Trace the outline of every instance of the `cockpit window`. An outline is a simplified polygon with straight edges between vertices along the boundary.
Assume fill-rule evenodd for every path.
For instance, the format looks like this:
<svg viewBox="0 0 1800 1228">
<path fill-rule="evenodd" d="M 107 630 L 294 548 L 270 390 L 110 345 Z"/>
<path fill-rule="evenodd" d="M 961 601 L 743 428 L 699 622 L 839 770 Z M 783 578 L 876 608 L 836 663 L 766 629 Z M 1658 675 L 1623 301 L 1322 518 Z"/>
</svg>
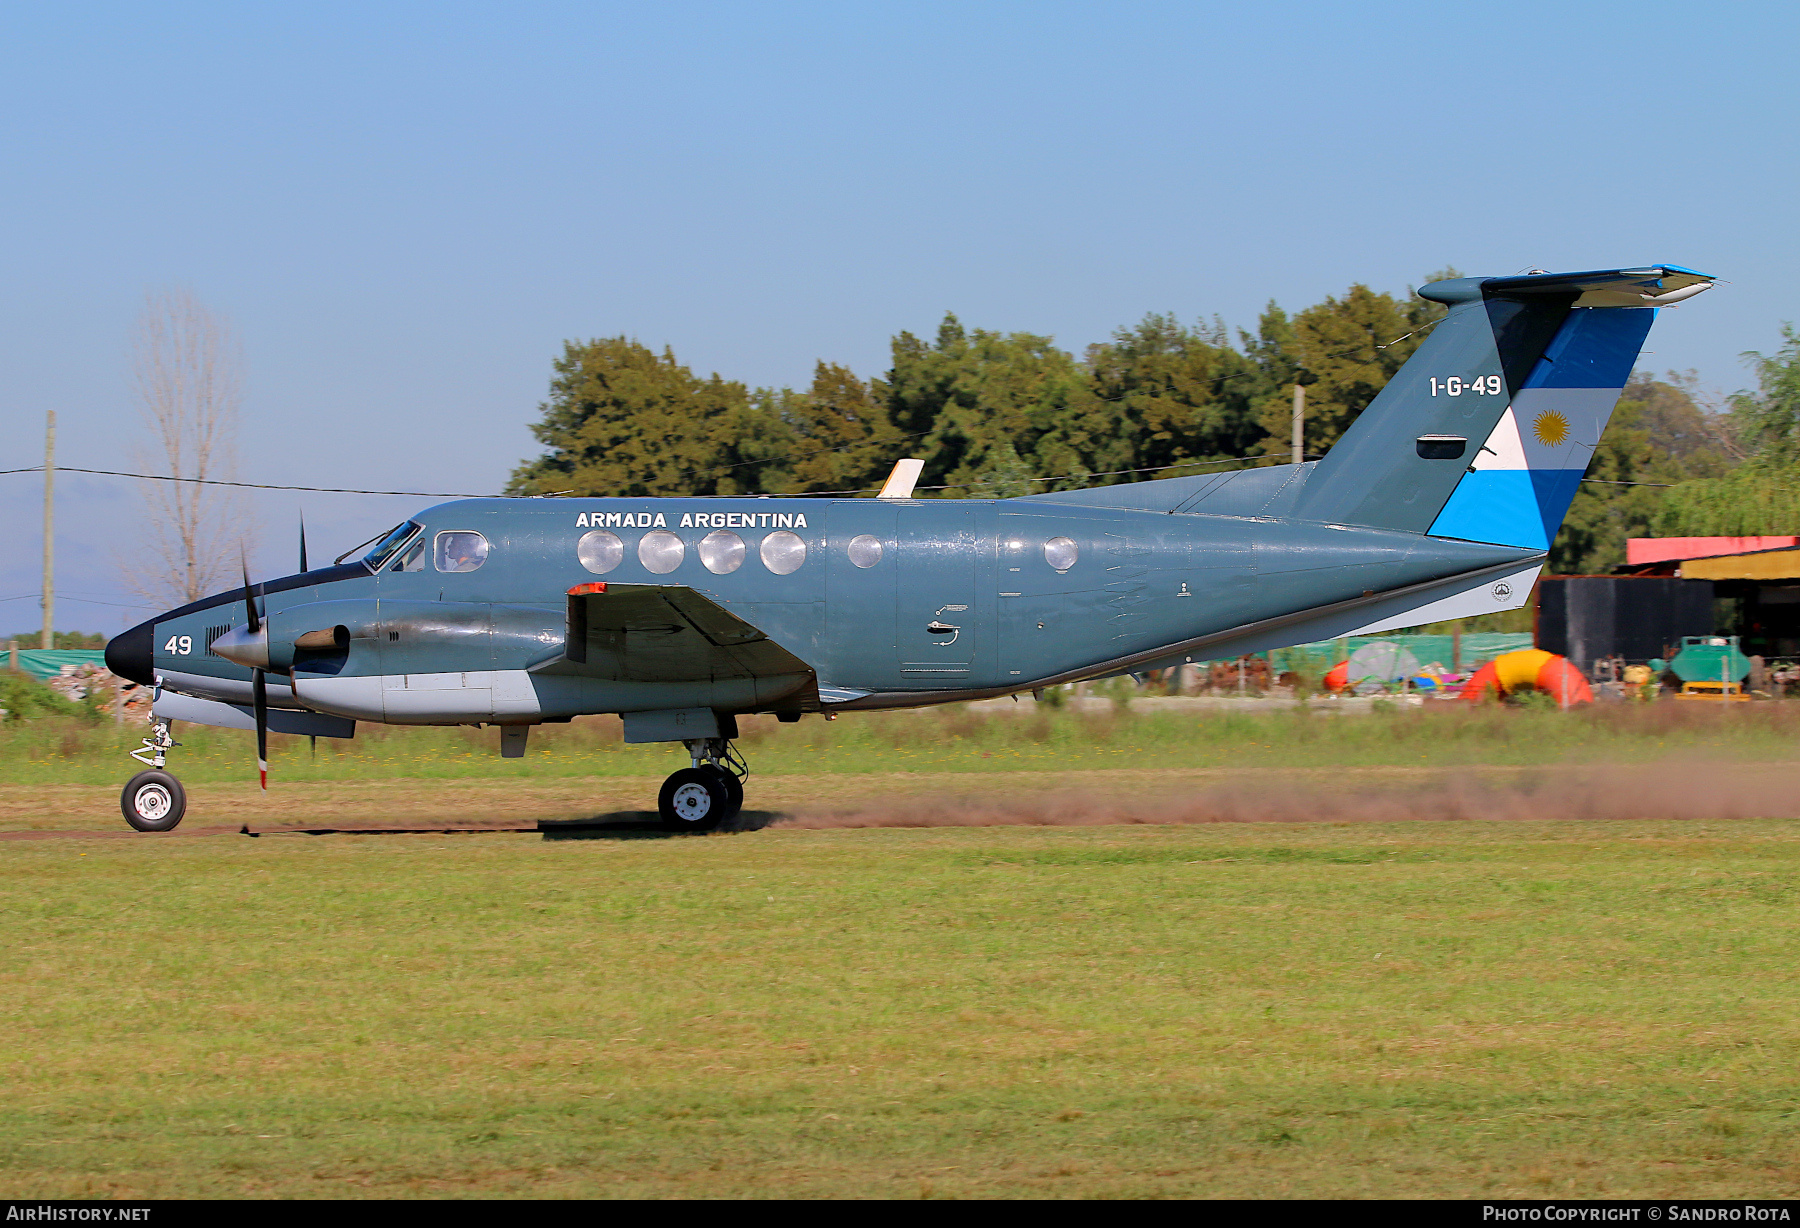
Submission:
<svg viewBox="0 0 1800 1228">
<path fill-rule="evenodd" d="M 424 569 L 426 541 L 421 538 L 404 551 L 392 568 L 394 572 L 418 572 Z"/>
<path fill-rule="evenodd" d="M 480 568 L 486 560 L 489 548 L 485 538 L 480 533 L 471 531 L 447 531 L 437 533 L 434 558 L 436 569 L 441 572 L 469 572 Z"/>
<path fill-rule="evenodd" d="M 420 525 L 415 522 L 408 521 L 397 527 L 384 537 L 364 558 L 365 564 L 375 571 L 379 571 L 383 564 L 415 534 L 419 531 Z"/>
</svg>

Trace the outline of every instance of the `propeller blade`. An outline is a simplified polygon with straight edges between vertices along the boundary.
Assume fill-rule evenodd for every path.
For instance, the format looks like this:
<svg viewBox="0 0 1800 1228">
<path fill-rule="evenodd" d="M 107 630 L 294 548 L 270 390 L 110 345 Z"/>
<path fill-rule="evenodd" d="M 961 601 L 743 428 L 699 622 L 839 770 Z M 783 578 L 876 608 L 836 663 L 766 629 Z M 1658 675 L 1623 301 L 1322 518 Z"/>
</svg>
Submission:
<svg viewBox="0 0 1800 1228">
<path fill-rule="evenodd" d="M 260 785 L 263 791 L 267 791 L 267 738 L 268 734 L 266 684 L 265 671 L 255 668 L 252 673 L 254 719 L 256 727 L 257 755 Z"/>
<path fill-rule="evenodd" d="M 247 630 L 252 636 L 261 630 L 261 623 L 247 571 L 247 563 L 241 560 L 247 619 Z"/>
<path fill-rule="evenodd" d="M 299 570 L 302 574 L 308 571 L 307 549 L 303 510 L 299 518 Z"/>
</svg>

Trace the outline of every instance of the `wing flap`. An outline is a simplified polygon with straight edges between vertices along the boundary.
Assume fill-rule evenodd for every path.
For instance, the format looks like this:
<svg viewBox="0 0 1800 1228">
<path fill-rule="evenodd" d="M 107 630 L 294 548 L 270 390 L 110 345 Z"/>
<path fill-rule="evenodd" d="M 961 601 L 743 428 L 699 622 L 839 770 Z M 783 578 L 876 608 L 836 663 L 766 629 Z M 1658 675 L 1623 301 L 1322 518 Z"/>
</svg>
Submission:
<svg viewBox="0 0 1800 1228">
<path fill-rule="evenodd" d="M 749 679 L 788 684 L 791 690 L 816 682 L 811 668 L 752 624 L 687 586 L 608 584 L 601 592 L 576 592 L 568 595 L 567 632 L 563 653 L 532 668 L 533 673 L 581 676 L 621 682 L 695 682 Z"/>
</svg>

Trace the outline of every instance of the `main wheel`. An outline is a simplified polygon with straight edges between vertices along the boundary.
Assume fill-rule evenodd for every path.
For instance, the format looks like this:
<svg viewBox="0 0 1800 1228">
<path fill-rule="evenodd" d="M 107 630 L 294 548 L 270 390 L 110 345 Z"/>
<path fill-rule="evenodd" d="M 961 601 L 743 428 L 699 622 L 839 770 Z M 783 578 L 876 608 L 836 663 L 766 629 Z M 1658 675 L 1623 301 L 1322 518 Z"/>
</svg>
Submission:
<svg viewBox="0 0 1800 1228">
<path fill-rule="evenodd" d="M 729 806 L 726 813 L 721 817 L 720 822 L 726 822 L 735 817 L 741 811 L 744 799 L 743 781 L 736 775 L 715 763 L 702 764 L 701 770 L 715 772 L 723 781 L 727 790 Z"/>
<path fill-rule="evenodd" d="M 704 832 L 716 829 L 731 811 L 730 794 L 721 774 L 709 766 L 701 768 L 690 768 L 679 770 L 666 779 L 659 792 L 658 807 L 663 829 L 676 832 Z"/>
<path fill-rule="evenodd" d="M 186 801 L 184 788 L 174 776 L 161 770 L 148 770 L 135 775 L 125 786 L 121 795 L 121 810 L 126 821 L 133 829 L 143 832 L 162 832 L 174 829 L 184 817 Z"/>
</svg>

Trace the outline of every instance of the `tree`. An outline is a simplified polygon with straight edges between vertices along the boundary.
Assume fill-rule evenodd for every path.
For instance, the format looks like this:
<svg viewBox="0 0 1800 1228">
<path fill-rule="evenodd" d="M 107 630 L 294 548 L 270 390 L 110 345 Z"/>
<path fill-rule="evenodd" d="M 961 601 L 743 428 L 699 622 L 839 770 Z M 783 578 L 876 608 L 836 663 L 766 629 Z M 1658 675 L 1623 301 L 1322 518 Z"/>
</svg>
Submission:
<svg viewBox="0 0 1800 1228">
<path fill-rule="evenodd" d="M 906 454 L 911 441 L 898 438 L 888 422 L 887 385 L 879 379 L 864 381 L 844 366 L 819 361 L 808 393 L 788 395 L 781 412 L 791 431 L 796 452 L 787 465 L 788 490 L 799 492 L 852 491 L 878 484 L 898 457 Z"/>
<path fill-rule="evenodd" d="M 1029 334 L 966 330 L 954 315 L 946 315 L 931 346 L 905 331 L 892 340 L 893 366 L 887 381 L 889 420 L 896 433 L 913 441 L 904 453 L 924 458 L 921 487 L 950 487 L 952 497 L 1020 495 L 1044 486 L 1024 479 L 1041 476 L 1038 442 L 1055 428 L 1083 377 L 1072 355 L 1056 347 L 1051 338 Z"/>
<path fill-rule="evenodd" d="M 1132 328 L 1118 330 L 1108 343 L 1089 347 L 1083 367 L 1086 378 L 1068 400 L 1067 410 L 1037 444 L 1037 452 L 1048 473 L 1100 473 L 1102 478 L 1074 477 L 1055 485 L 1068 488 L 1200 472 L 1199 467 L 1182 462 L 1235 459 L 1258 450 L 1264 433 L 1252 409 L 1267 380 L 1257 366 L 1232 349 L 1222 323 L 1186 327 L 1169 315 L 1150 314 Z"/>
<path fill-rule="evenodd" d="M 1352 285 L 1342 298 L 1332 297 L 1295 315 L 1290 325 L 1273 306 L 1264 316 L 1264 334 L 1255 348 L 1274 387 L 1259 408 L 1262 427 L 1278 441 L 1290 437 L 1291 387 L 1295 380 L 1307 386 L 1304 437 L 1307 454 L 1323 454 L 1336 442 L 1423 341 L 1426 328 L 1446 314 L 1442 305 L 1414 297 L 1405 302 L 1360 284 Z M 1446 270 L 1430 280 L 1454 275 L 1454 270 Z"/>
<path fill-rule="evenodd" d="M 754 403 L 743 385 L 717 376 L 700 380 L 666 348 L 660 355 L 624 336 L 566 343 L 563 356 L 556 361 L 550 400 L 541 405 L 542 419 L 531 428 L 548 453 L 515 469 L 506 491 L 511 494 L 572 493 L 585 496 L 715 495 L 761 492 L 764 464 L 788 451 L 791 440 L 767 397 Z"/>
<path fill-rule="evenodd" d="M 141 468 L 184 480 L 143 482 L 145 517 L 121 566 L 129 585 L 147 600 L 167 607 L 196 600 L 232 581 L 248 548 L 245 510 L 239 493 L 207 482 L 235 479 L 236 447 L 242 392 L 242 353 L 227 323 L 184 288 L 148 294 L 136 328 L 135 387 L 151 442 L 138 454 Z"/>
<path fill-rule="evenodd" d="M 1625 562 L 1627 537 L 1649 536 L 1661 506 L 1664 488 L 1650 483 L 1675 483 L 1686 475 L 1680 459 L 1654 441 L 1657 414 L 1648 400 L 1624 399 L 1617 405 L 1588 467 L 1586 480 L 1579 486 L 1549 553 L 1548 570 L 1554 574 L 1603 574 Z"/>
<path fill-rule="evenodd" d="M 1669 535 L 1793 535 L 1800 524 L 1800 334 L 1790 325 L 1783 327 L 1783 345 L 1773 357 L 1754 352 L 1743 355 L 1757 375 L 1758 391 L 1734 394 L 1725 422 L 1736 450 L 1746 458 L 1740 466 L 1721 476 L 1684 481 L 1666 493 L 1657 521 L 1658 532 Z"/>
</svg>

